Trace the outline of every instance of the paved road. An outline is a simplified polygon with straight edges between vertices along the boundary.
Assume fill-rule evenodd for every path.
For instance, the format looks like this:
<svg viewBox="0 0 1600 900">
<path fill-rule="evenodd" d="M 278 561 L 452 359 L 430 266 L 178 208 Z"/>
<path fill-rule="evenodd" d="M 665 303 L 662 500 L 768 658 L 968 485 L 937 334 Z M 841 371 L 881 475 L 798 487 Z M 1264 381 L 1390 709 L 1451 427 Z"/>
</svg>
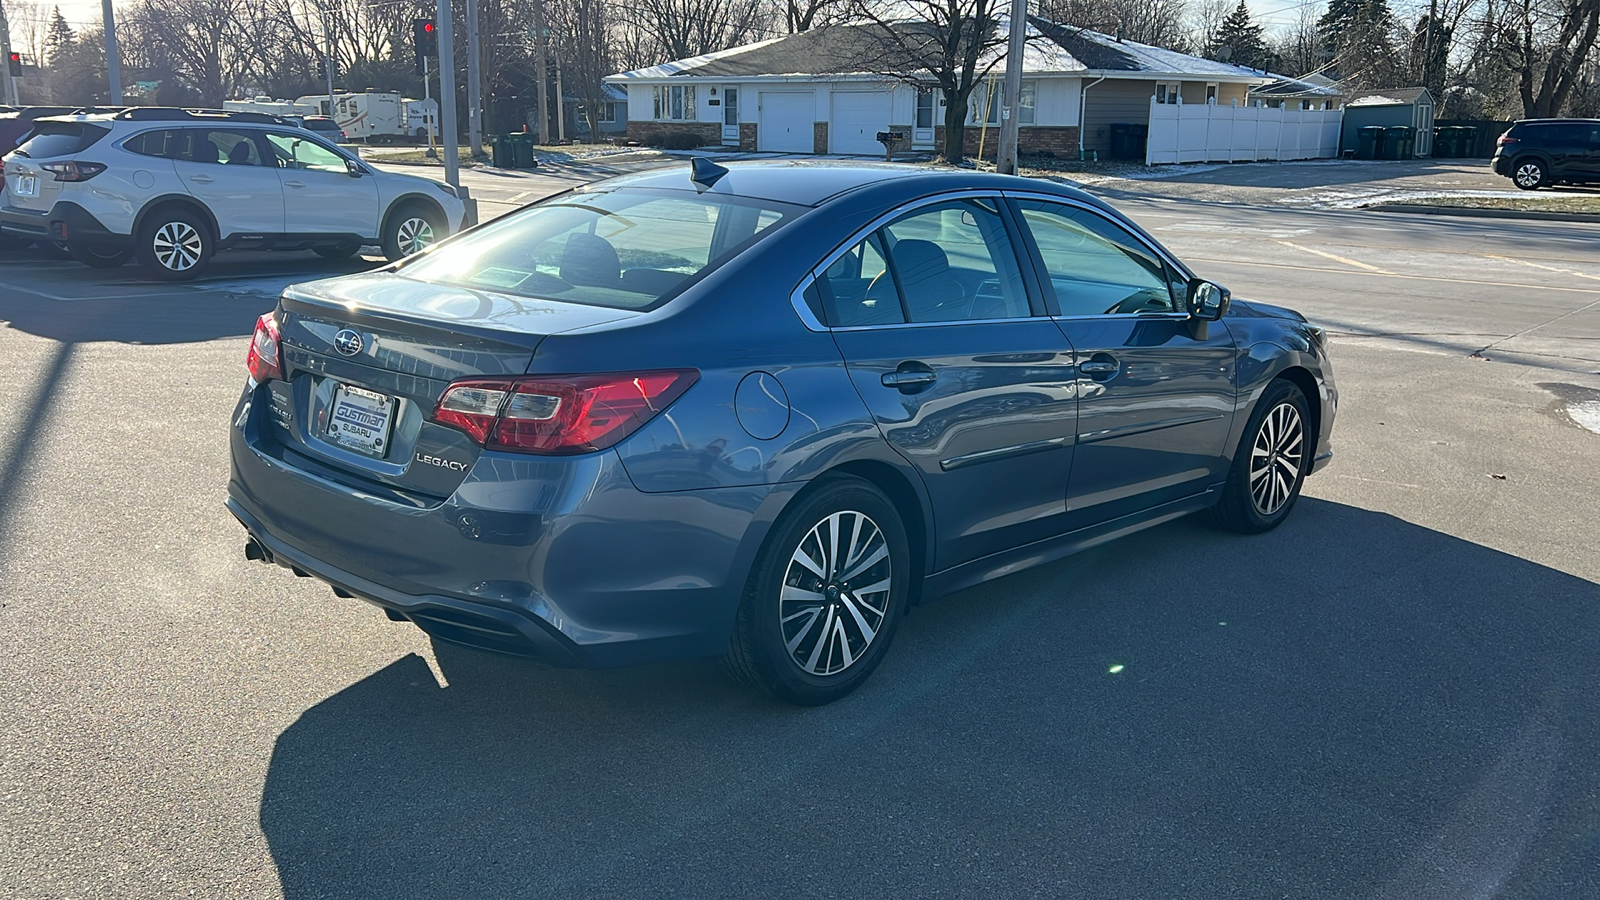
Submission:
<svg viewBox="0 0 1600 900">
<path fill-rule="evenodd" d="M 449 649 L 311 581 L 241 560 L 241 534 L 222 509 L 226 420 L 240 385 L 249 322 L 272 304 L 268 287 L 331 271 L 299 255 L 236 260 L 210 284 L 173 290 L 70 265 L 0 260 L 0 897 L 653 896 L 1579 897 L 1600 895 L 1600 619 L 1600 554 L 1594 553 L 1600 436 L 1575 425 L 1568 408 L 1600 400 L 1600 229 L 1586 226 L 1282 210 L 1113 196 L 1161 239 L 1242 296 L 1282 299 L 1331 324 L 1342 397 L 1334 466 L 1308 483 L 1308 498 L 1280 531 L 1247 540 L 1183 521 L 929 605 L 910 617 L 885 665 L 861 693 L 820 711 L 776 707 L 724 681 L 709 661 L 603 673 L 559 671 Z"/>
</svg>

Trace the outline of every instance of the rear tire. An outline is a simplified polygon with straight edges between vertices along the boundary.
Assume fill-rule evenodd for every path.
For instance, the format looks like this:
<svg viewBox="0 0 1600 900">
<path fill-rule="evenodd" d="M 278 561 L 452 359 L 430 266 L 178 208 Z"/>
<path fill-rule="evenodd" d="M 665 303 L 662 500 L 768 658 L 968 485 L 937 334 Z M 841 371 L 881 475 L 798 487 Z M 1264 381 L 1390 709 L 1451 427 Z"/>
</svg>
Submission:
<svg viewBox="0 0 1600 900">
<path fill-rule="evenodd" d="M 737 615 L 726 667 L 736 679 L 795 705 L 814 706 L 830 703 L 851 693 L 871 675 L 886 653 L 908 601 L 912 577 L 908 537 L 894 505 L 874 485 L 856 478 L 837 478 L 823 483 L 778 519 L 756 561 Z"/>
<path fill-rule="evenodd" d="M 1525 158 L 1514 161 L 1512 179 L 1518 188 L 1526 190 L 1536 190 L 1548 183 L 1548 173 L 1544 164 L 1538 159 Z"/>
<path fill-rule="evenodd" d="M 383 252 L 388 260 L 397 261 L 421 251 L 445 237 L 445 221 L 438 212 L 419 203 L 412 203 L 401 208 L 391 215 L 384 231 L 382 243 Z"/>
<path fill-rule="evenodd" d="M 99 269 L 113 269 L 123 267 L 132 257 L 134 252 L 132 248 L 111 248 L 70 242 L 67 246 L 67 252 L 72 258 L 89 267 Z"/>
<path fill-rule="evenodd" d="M 1285 520 L 1297 500 L 1314 451 L 1311 441 L 1307 400 L 1299 387 L 1281 378 L 1269 384 L 1252 412 L 1240 441 L 1221 496 L 1212 509 L 1213 520 L 1222 528 L 1241 533 L 1263 533 L 1276 527 Z"/>
<path fill-rule="evenodd" d="M 214 250 L 214 242 L 208 226 L 197 213 L 177 206 L 151 213 L 140 227 L 136 245 L 136 255 L 147 274 L 156 279 L 171 281 L 192 279 L 207 268 Z"/>
</svg>

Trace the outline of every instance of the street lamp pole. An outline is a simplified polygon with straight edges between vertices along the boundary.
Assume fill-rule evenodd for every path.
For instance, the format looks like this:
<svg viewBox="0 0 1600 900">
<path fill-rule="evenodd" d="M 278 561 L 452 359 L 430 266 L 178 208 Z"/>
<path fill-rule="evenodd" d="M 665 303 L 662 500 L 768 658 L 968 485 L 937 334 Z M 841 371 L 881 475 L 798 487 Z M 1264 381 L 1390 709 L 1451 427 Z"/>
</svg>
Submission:
<svg viewBox="0 0 1600 900">
<path fill-rule="evenodd" d="M 123 94 L 120 76 L 119 54 L 115 31 L 113 0 L 102 0 L 105 51 L 111 104 L 120 107 L 123 103 Z"/>
<path fill-rule="evenodd" d="M 478 0 L 466 0 L 467 34 L 467 94 L 469 142 L 469 154 L 475 158 L 481 156 L 482 138 L 481 111 L 481 44 L 479 28 Z"/>
<path fill-rule="evenodd" d="M 20 106 L 18 81 L 17 76 L 11 76 L 9 66 L 10 44 L 9 27 L 4 8 L 3 0 L 0 0 L 0 58 L 4 58 L 6 67 L 4 73 L 4 92 L 0 96 L 0 101 L 11 106 Z"/>
</svg>

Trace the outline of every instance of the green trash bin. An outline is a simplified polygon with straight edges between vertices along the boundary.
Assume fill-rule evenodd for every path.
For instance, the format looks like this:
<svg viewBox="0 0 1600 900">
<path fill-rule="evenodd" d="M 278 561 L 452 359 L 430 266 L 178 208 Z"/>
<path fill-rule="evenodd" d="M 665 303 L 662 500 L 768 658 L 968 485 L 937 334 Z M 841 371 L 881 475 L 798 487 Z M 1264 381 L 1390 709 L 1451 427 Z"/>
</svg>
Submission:
<svg viewBox="0 0 1600 900">
<path fill-rule="evenodd" d="M 510 138 L 506 135 L 495 135 L 490 137 L 491 145 L 491 159 L 493 167 L 505 169 L 513 168 L 515 162 L 510 145 Z"/>
<path fill-rule="evenodd" d="M 1110 130 L 1110 158 L 1118 160 L 1125 160 L 1132 158 L 1131 145 L 1131 123 L 1119 123 L 1111 123 Z"/>
<path fill-rule="evenodd" d="M 534 136 L 530 133 L 522 133 L 514 136 L 513 145 L 516 168 L 532 168 L 536 166 L 533 150 L 533 144 Z"/>
<path fill-rule="evenodd" d="M 1454 158 L 1456 154 L 1457 129 L 1453 126 L 1442 126 L 1433 128 L 1432 153 L 1432 158 Z"/>
<path fill-rule="evenodd" d="M 1413 130 L 1407 126 L 1390 126 L 1384 130 L 1384 144 L 1382 158 L 1388 160 L 1399 160 L 1409 158 L 1407 154 L 1407 143 Z"/>
<path fill-rule="evenodd" d="M 1129 147 L 1132 159 L 1141 163 L 1145 162 L 1147 154 L 1148 125 L 1141 123 L 1133 123 L 1130 127 Z"/>
<path fill-rule="evenodd" d="M 1384 138 L 1384 128 L 1380 126 L 1366 126 L 1358 129 L 1357 137 L 1358 141 L 1356 156 L 1358 160 L 1374 160 L 1382 157 Z"/>
<path fill-rule="evenodd" d="M 1477 146 L 1478 136 L 1478 126 L 1457 126 L 1458 131 L 1457 156 L 1461 158 L 1479 158 L 1480 154 Z"/>
</svg>

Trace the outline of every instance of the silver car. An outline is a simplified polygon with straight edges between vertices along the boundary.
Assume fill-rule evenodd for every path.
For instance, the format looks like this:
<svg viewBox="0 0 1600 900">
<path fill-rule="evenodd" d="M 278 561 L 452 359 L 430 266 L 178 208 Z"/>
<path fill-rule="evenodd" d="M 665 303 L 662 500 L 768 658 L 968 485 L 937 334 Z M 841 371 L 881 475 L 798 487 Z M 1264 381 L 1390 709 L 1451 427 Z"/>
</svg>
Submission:
<svg viewBox="0 0 1600 900">
<path fill-rule="evenodd" d="M 189 279 L 203 271 L 216 251 L 229 248 L 311 250 L 331 259 L 353 256 L 364 246 L 379 246 L 391 260 L 410 255 L 464 227 L 467 209 L 451 186 L 428 179 L 378 171 L 312 132 L 267 115 L 134 107 L 114 114 L 82 114 L 38 119 L 29 138 L 2 161 L 6 189 L 0 195 L 0 231 L 17 238 L 60 243 L 79 261 L 98 268 L 116 268 L 134 257 L 154 277 L 169 280 Z"/>
</svg>

